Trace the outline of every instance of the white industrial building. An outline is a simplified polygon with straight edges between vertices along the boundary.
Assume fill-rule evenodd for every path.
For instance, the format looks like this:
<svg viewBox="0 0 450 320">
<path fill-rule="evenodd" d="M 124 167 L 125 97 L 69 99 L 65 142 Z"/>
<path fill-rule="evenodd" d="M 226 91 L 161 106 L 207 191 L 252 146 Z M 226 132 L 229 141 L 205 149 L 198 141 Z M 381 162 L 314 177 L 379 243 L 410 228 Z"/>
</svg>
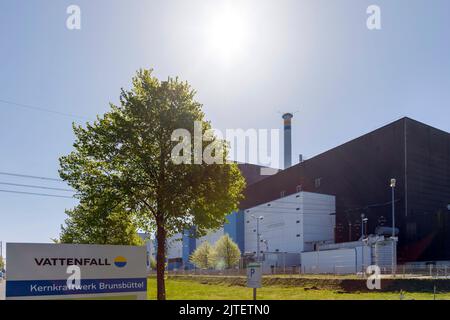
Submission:
<svg viewBox="0 0 450 320">
<path fill-rule="evenodd" d="M 252 253 L 256 254 L 257 248 L 257 219 L 259 219 L 260 249 L 260 254 L 266 252 L 276 252 L 297 253 L 313 250 L 315 245 L 325 243 L 334 243 L 335 215 L 335 196 L 306 192 L 300 192 L 298 193 L 256 206 L 245 211 L 245 249 L 246 253 Z"/>
<path fill-rule="evenodd" d="M 396 262 L 396 242 L 381 236 L 370 236 L 362 241 L 358 241 L 334 244 L 327 244 L 318 246 L 316 251 L 301 253 L 301 264 L 303 273 L 320 274 L 352 274 L 361 272 L 365 272 L 366 268 L 371 265 L 376 265 L 380 267 L 382 272 L 392 271 L 392 256 Z"/>
<path fill-rule="evenodd" d="M 260 258 L 264 257 L 265 270 L 272 266 L 276 267 L 285 266 L 300 266 L 300 252 L 313 250 L 319 244 L 334 243 L 335 213 L 335 196 L 307 192 L 300 192 L 295 194 L 285 197 L 245 210 L 244 215 L 244 254 L 256 257 L 257 248 L 257 217 L 259 221 L 260 247 Z M 195 240 L 197 247 L 206 241 L 213 245 L 222 236 L 226 233 L 223 227 Z"/>
<path fill-rule="evenodd" d="M 264 272 L 281 268 L 297 268 L 301 266 L 300 253 L 313 250 L 318 244 L 334 243 L 335 215 L 335 196 L 308 192 L 300 192 L 245 210 L 245 254 L 257 256 L 257 235 L 259 229 L 259 255 L 263 263 Z"/>
<path fill-rule="evenodd" d="M 391 268 L 392 262 L 392 249 L 396 255 L 396 244 L 382 236 L 371 236 L 359 241 L 334 244 L 335 222 L 335 196 L 308 192 L 299 192 L 247 209 L 244 213 L 244 256 L 251 259 L 257 259 L 258 235 L 259 231 L 259 258 L 263 264 L 264 273 L 296 270 L 296 272 L 320 274 L 318 273 L 348 274 L 362 272 L 367 266 L 375 264 L 386 270 Z M 223 227 L 196 240 L 196 247 L 207 240 L 212 245 L 226 232 Z"/>
<path fill-rule="evenodd" d="M 296 270 L 295 272 L 309 273 L 350 274 L 361 272 L 370 265 L 376 264 L 386 271 L 391 269 L 392 263 L 393 249 L 396 256 L 396 243 L 383 236 L 370 236 L 363 240 L 344 243 L 334 243 L 335 224 L 335 196 L 302 191 L 291 195 L 247 209 L 238 213 L 244 217 L 241 221 L 243 237 L 243 253 L 244 260 L 250 261 L 258 258 L 258 231 L 259 233 L 259 258 L 262 262 L 264 273 Z M 167 257 L 170 269 L 186 268 L 190 253 L 185 253 L 186 242 L 192 242 L 191 246 L 198 248 L 204 241 L 214 245 L 220 237 L 227 233 L 229 229 L 225 226 L 197 239 L 188 239 L 180 233 L 169 238 L 167 242 Z"/>
</svg>

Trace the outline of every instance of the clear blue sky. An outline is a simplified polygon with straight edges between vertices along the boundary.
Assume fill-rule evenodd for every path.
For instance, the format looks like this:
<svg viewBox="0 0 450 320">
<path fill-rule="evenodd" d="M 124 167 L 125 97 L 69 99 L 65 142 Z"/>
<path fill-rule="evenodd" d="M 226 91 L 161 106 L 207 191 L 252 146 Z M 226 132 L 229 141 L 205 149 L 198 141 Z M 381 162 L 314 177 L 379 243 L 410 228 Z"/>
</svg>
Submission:
<svg viewBox="0 0 450 320">
<path fill-rule="evenodd" d="M 450 81 L 450 2 L 446 0 L 338 0 L 255 0 L 223 1 L 175 0 L 91 1 L 86 0 L 56 1 L 3 0 L 0 4 L 0 99 L 91 118 L 107 110 L 109 101 L 117 103 L 121 87 L 129 87 L 131 77 L 138 68 L 154 68 L 157 76 L 163 79 L 170 75 L 189 81 L 197 91 L 207 116 L 216 128 L 281 128 L 280 111 L 301 110 L 294 118 L 293 137 L 293 155 L 302 153 L 308 158 L 403 116 L 408 116 L 445 130 L 449 131 Z M 57 178 L 58 158 L 71 150 L 73 139 L 71 123 L 80 119 L 27 109 L 0 102 L 0 172 L 11 172 Z M 74 200 L 0 193 L 0 240 L 11 242 L 47 242 L 58 235 L 60 225 L 65 218 L 64 209 L 74 206 Z M 71 4 L 80 5 L 82 12 L 82 29 L 76 32 L 66 29 L 66 7 Z M 382 31 L 369 31 L 366 27 L 366 8 L 371 4 L 380 5 L 382 12 Z M 7 182 L 64 187 L 61 183 L 0 176 L 0 182 Z M 0 185 L 0 189 L 25 191 L 24 188 Z"/>
</svg>

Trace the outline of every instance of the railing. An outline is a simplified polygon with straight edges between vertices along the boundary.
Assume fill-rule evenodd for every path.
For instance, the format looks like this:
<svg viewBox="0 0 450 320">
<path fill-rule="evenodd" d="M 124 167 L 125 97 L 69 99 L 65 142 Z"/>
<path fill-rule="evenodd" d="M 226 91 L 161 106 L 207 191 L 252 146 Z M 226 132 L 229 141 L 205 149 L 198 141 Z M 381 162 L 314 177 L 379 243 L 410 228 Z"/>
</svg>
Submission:
<svg viewBox="0 0 450 320">
<path fill-rule="evenodd" d="M 402 278 L 423 278 L 450 279 L 450 264 L 446 265 L 435 265 L 431 264 L 427 265 L 415 265 L 407 264 L 403 265 L 397 265 L 394 273 L 391 266 L 380 266 L 381 275 Z M 313 266 L 305 271 L 299 266 L 288 266 L 266 267 L 262 270 L 264 275 L 283 276 L 313 276 L 317 275 L 324 276 L 343 277 L 356 276 L 360 277 L 365 276 L 361 271 L 356 273 L 346 273 L 342 271 L 346 269 L 346 267 L 337 265 L 332 269 L 335 271 L 328 273 L 321 273 L 319 266 Z M 193 275 L 216 276 L 246 276 L 247 272 L 245 268 L 236 268 L 232 269 L 220 270 L 194 269 L 186 270 L 182 269 L 174 270 L 166 270 L 166 274 L 171 275 Z M 150 275 L 157 274 L 154 270 L 150 271 Z"/>
<path fill-rule="evenodd" d="M 436 265 L 431 264 L 427 265 L 398 265 L 395 271 L 395 275 L 400 277 L 407 278 L 415 278 L 419 277 L 424 278 L 437 278 L 450 279 L 450 265 Z M 391 273 L 391 270 L 382 270 L 382 273 Z"/>
<path fill-rule="evenodd" d="M 246 269 L 237 269 L 217 270 L 197 269 L 193 269 L 187 270 L 179 269 L 177 270 L 166 270 L 166 274 L 171 275 L 195 275 L 216 276 L 246 276 Z M 156 271 L 150 271 L 152 275 L 156 274 Z"/>
</svg>

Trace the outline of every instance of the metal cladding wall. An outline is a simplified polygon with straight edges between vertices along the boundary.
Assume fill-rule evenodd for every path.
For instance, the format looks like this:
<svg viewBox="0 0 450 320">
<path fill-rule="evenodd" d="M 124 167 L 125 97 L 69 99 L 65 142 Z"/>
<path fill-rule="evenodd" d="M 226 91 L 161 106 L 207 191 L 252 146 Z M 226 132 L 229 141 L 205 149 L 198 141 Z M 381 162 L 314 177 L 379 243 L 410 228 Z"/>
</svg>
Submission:
<svg viewBox="0 0 450 320">
<path fill-rule="evenodd" d="M 396 226 L 400 229 L 398 257 L 400 261 L 431 260 L 450 260 L 450 237 L 449 214 L 447 206 L 450 201 L 450 134 L 431 127 L 408 118 L 403 118 L 294 166 L 248 187 L 245 194 L 246 198 L 241 204 L 242 209 L 250 208 L 255 206 L 301 190 L 332 195 L 336 195 L 336 242 L 355 241 L 361 237 L 361 214 L 364 213 L 368 218 L 367 232 L 374 233 L 376 226 L 391 226 L 391 190 L 388 183 L 392 177 L 397 179 L 395 194 Z"/>
<path fill-rule="evenodd" d="M 237 211 L 239 212 L 234 212 L 226 217 L 227 221 L 222 228 L 210 232 L 206 235 L 196 240 L 196 248 L 202 243 L 206 241 L 213 245 L 220 239 L 223 235 L 228 234 L 233 241 L 237 244 L 242 254 L 244 251 L 244 211 Z"/>
<path fill-rule="evenodd" d="M 247 186 L 251 185 L 264 179 L 267 178 L 267 175 L 264 175 L 260 172 L 266 167 L 264 167 L 257 165 L 245 163 L 239 163 L 238 166 L 240 170 L 246 181 Z"/>
<path fill-rule="evenodd" d="M 365 246 L 360 246 L 349 249 L 343 249 L 324 251 L 317 251 L 301 253 L 302 270 L 304 273 L 323 274 L 350 274 L 363 271 L 368 266 L 372 264 L 371 259 L 371 247 Z"/>
<path fill-rule="evenodd" d="M 219 240 L 221 236 L 228 234 L 231 238 L 239 247 L 239 248 L 243 254 L 244 250 L 244 211 L 237 211 L 227 216 L 228 223 L 218 230 L 214 230 L 202 237 L 196 238 L 195 235 L 195 226 L 189 231 L 185 231 L 183 235 L 183 245 L 182 259 L 185 270 L 195 268 L 193 264 L 189 262 L 190 255 L 205 241 L 213 245 Z"/>
<path fill-rule="evenodd" d="M 227 217 L 228 222 L 224 226 L 224 233 L 229 235 L 238 246 L 241 252 L 244 253 L 244 212 L 241 210 L 237 212 L 234 212 Z"/>
<path fill-rule="evenodd" d="M 407 171 L 407 208 L 403 235 L 407 240 L 406 251 L 411 260 L 450 260 L 450 212 L 447 207 L 450 202 L 450 134 L 415 121 L 406 121 Z"/>
<path fill-rule="evenodd" d="M 210 232 L 204 236 L 197 239 L 196 240 L 196 248 L 198 248 L 202 243 L 207 242 L 212 245 L 214 245 L 224 234 L 224 229 L 222 226 L 222 228 Z"/>
<path fill-rule="evenodd" d="M 259 223 L 260 240 L 266 240 L 260 244 L 260 254 L 267 252 L 276 252 L 299 253 L 305 250 L 312 250 L 315 243 L 326 242 L 332 242 L 335 223 L 335 200 L 334 196 L 304 192 L 277 199 L 269 203 L 262 204 L 256 207 L 250 208 L 245 211 L 245 252 L 252 253 L 257 253 L 257 226 L 255 217 L 262 217 Z"/>
<path fill-rule="evenodd" d="M 183 236 L 183 249 L 182 258 L 183 264 L 185 269 L 190 269 L 194 267 L 192 263 L 189 260 L 190 256 L 194 251 L 196 247 L 195 228 L 196 227 L 193 227 L 189 230 L 184 231 Z"/>
</svg>

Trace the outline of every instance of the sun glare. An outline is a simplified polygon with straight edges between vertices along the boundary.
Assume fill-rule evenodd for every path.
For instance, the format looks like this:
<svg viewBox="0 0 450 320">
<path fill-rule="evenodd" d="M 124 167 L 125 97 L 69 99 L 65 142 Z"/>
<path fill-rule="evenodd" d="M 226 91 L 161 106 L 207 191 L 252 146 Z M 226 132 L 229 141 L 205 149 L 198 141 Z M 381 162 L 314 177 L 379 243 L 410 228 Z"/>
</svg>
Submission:
<svg viewBox="0 0 450 320">
<path fill-rule="evenodd" d="M 207 30 L 208 34 L 208 43 L 209 49 L 213 55 L 215 55 L 226 62 L 234 60 L 243 54 L 244 47 L 246 43 L 246 38 L 248 30 L 246 21 L 240 11 L 228 7 L 211 16 L 211 20 Z"/>
</svg>

